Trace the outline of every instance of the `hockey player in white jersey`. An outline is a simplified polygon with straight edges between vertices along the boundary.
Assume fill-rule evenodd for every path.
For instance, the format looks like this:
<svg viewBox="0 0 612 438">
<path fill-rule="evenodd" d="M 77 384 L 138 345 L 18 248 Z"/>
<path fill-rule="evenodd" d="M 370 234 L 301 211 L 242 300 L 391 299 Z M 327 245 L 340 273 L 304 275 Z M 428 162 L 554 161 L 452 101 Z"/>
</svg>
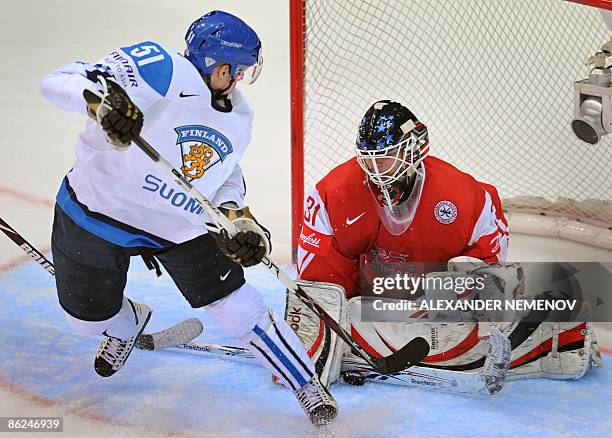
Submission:
<svg viewBox="0 0 612 438">
<path fill-rule="evenodd" d="M 257 34 L 239 18 L 221 11 L 212 11 L 192 23 L 185 36 L 187 47 L 183 56 L 150 41 L 114 49 L 96 63 L 73 62 L 45 76 L 40 85 L 43 96 L 62 109 L 92 115 L 83 97 L 83 90 L 106 91 L 111 109 L 98 114 L 100 125 L 91 117 L 77 139 L 76 161 L 64 179 L 57 196 L 52 241 L 58 297 L 70 326 L 78 333 L 105 336 L 95 359 L 95 371 L 102 376 L 110 376 L 122 367 L 151 316 L 150 307 L 123 296 L 130 257 L 140 255 L 159 272 L 158 259 L 193 308 L 204 308 L 221 327 L 247 344 L 259 361 L 290 387 L 315 425 L 328 424 L 337 414 L 337 403 L 319 380 L 304 347 L 282 317 L 276 317 L 264 303 L 257 289 L 245 282 L 242 266 L 256 265 L 270 250 L 270 234 L 255 220 L 244 203 L 245 186 L 239 162 L 251 138 L 253 111 L 246 97 L 236 87 L 237 83 L 254 82 L 262 69 L 261 44 Z M 140 149 L 128 145 L 138 134 L 148 141 L 204 195 L 223 210 L 241 231 L 235 236 L 208 233 L 205 224 L 211 221 L 201 206 L 161 171 Z"/>
</svg>

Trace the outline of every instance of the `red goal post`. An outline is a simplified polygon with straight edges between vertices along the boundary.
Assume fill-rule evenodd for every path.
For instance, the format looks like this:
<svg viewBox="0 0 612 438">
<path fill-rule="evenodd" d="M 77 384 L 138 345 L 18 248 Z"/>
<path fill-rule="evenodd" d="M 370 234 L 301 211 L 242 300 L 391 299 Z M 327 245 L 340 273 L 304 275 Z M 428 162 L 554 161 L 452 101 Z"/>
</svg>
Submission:
<svg viewBox="0 0 612 438">
<path fill-rule="evenodd" d="M 595 145 L 586 145 L 575 138 L 569 125 L 573 115 L 573 82 L 588 76 L 584 61 L 609 39 L 606 28 L 596 9 L 558 0 L 290 0 L 292 147 L 292 245 L 296 248 L 301 224 L 304 193 L 336 165 L 351 157 L 359 119 L 372 102 L 386 98 L 406 103 L 429 127 L 432 153 L 498 188 L 514 232 L 559 236 L 612 250 L 612 134 Z"/>
<path fill-rule="evenodd" d="M 585 5 L 608 10 L 612 10 L 612 0 L 568 0 L 568 1 Z"/>
</svg>

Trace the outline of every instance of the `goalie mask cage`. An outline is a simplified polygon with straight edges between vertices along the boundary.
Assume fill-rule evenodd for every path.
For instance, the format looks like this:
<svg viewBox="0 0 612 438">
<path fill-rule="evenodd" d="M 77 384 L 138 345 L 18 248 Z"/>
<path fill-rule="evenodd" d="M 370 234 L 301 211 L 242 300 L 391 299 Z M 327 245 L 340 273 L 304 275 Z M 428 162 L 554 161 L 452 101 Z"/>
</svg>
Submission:
<svg viewBox="0 0 612 438">
<path fill-rule="evenodd" d="M 359 120 L 372 103 L 381 99 L 395 100 L 408 106 L 429 128 L 431 154 L 443 158 L 482 181 L 497 186 L 513 232 L 559 236 L 612 250 L 612 158 L 611 135 L 603 138 L 597 145 L 588 145 L 575 138 L 570 126 L 573 115 L 573 82 L 588 77 L 584 61 L 609 39 L 606 27 L 597 9 L 557 0 L 290 0 L 291 40 L 292 166 L 292 243 L 295 251 L 301 226 L 304 193 L 330 170 L 352 156 Z"/>
</svg>

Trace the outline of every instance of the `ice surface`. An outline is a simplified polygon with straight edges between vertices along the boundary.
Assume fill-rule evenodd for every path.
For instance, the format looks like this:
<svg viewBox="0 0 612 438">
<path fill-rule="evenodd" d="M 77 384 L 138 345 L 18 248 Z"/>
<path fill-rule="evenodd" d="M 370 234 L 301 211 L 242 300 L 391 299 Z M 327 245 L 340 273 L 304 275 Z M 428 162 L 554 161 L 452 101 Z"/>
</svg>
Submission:
<svg viewBox="0 0 612 438">
<path fill-rule="evenodd" d="M 338 437 L 453 436 L 612 436 L 612 371 L 609 367 L 589 373 L 583 380 L 572 382 L 537 380 L 510 383 L 497 397 L 472 397 L 373 383 L 356 389 L 342 383 L 331 387 L 342 409 L 336 424 L 320 432 L 312 428 L 291 394 L 271 384 L 267 372 L 251 364 L 181 352 L 135 352 L 123 370 L 109 379 L 102 379 L 93 372 L 93 359 L 99 340 L 73 336 L 63 319 L 52 279 L 35 264 L 30 262 L 3 273 L 23 253 L 3 235 L 0 239 L 0 415 L 64 415 L 66 436 L 214 436 L 327 436 Z M 204 12 L 216 8 L 228 10 L 246 19 L 259 32 L 264 43 L 265 68 L 257 84 L 247 90 L 256 111 L 253 140 L 243 162 L 248 185 L 248 198 L 258 219 L 272 230 L 276 259 L 288 260 L 290 196 L 289 165 L 290 124 L 288 0 L 256 2 L 249 0 L 220 1 L 110 0 L 103 2 L 23 0 L 4 2 L 0 22 L 4 33 L 0 41 L 5 59 L 0 65 L 0 94 L 4 102 L 0 109 L 1 155 L 0 215 L 40 249 L 49 248 L 53 197 L 65 172 L 72 165 L 74 140 L 84 122 L 81 116 L 65 113 L 44 101 L 37 90 L 38 81 L 49 72 L 72 60 L 95 60 L 114 47 L 152 38 L 178 51 L 183 47 L 182 36 L 191 21 Z M 127 295 L 152 305 L 154 312 L 149 330 L 157 330 L 194 315 L 202 316 L 206 327 L 201 342 L 231 342 L 203 313 L 192 311 L 166 275 L 158 280 L 134 259 Z M 612 260 L 612 252 L 530 236 L 512 236 L 510 253 L 513 260 Z M 283 306 L 283 288 L 261 268 L 249 269 L 247 275 L 280 314 Z"/>
<path fill-rule="evenodd" d="M 63 319 L 62 311 L 58 305 L 52 279 L 35 264 L 29 263 L 0 278 L 0 381 L 27 392 L 37 394 L 41 399 L 68 406 L 73 414 L 127 427 L 134 431 L 205 436 L 309 436 L 316 435 L 338 437 L 450 436 L 538 436 L 543 437 L 584 435 L 600 437 L 612 436 L 612 368 L 591 371 L 580 381 L 557 381 L 538 379 L 508 383 L 498 396 L 470 396 L 373 383 L 357 388 L 340 382 L 331 389 L 340 404 L 341 413 L 336 423 L 324 430 L 317 430 L 311 426 L 291 393 L 271 383 L 268 373 L 253 363 L 175 350 L 160 352 L 134 351 L 124 369 L 111 378 L 101 378 L 93 371 L 93 360 L 99 339 L 73 335 Z M 240 345 L 225 335 L 203 312 L 190 309 L 167 275 L 157 278 L 142 265 L 138 259 L 133 259 L 126 295 L 152 306 L 154 313 L 148 330 L 155 331 L 195 315 L 203 319 L 205 330 L 198 341 Z M 248 280 L 263 292 L 268 303 L 280 314 L 283 309 L 283 288 L 263 267 L 247 270 Z"/>
</svg>

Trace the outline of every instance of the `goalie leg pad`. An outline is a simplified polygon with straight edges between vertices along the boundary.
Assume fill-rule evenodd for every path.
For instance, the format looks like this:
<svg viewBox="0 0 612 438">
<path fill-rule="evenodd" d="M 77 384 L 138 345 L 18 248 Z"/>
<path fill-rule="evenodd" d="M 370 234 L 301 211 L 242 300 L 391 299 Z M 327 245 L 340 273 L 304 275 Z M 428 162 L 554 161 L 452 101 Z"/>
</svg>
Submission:
<svg viewBox="0 0 612 438">
<path fill-rule="evenodd" d="M 591 353 L 590 362 L 591 368 L 600 368 L 603 366 L 603 362 L 597 340 L 596 341 L 595 331 L 591 329 Z"/>
<path fill-rule="evenodd" d="M 343 355 L 347 349 L 337 334 L 330 329 L 293 293 L 287 291 L 285 314 L 285 319 L 305 346 L 308 353 L 315 365 L 315 369 L 323 385 L 327 386 L 340 378 L 341 360 Z M 332 318 L 339 322 L 342 327 L 346 328 L 346 304 L 345 291 L 341 286 L 331 283 L 316 282 L 299 280 L 296 283 L 306 290 L 310 296 L 328 312 Z"/>
<path fill-rule="evenodd" d="M 420 337 L 424 338 L 430 344 L 430 354 L 422 361 L 439 366 L 463 367 L 460 370 L 473 370 L 482 366 L 489 347 L 488 339 L 482 339 L 479 335 L 479 324 L 473 322 L 467 323 L 440 323 L 418 322 L 418 319 L 413 322 L 379 322 L 361 321 L 362 306 L 370 305 L 364 297 L 352 297 L 348 303 L 348 317 L 351 333 L 364 349 L 374 355 L 381 357 L 390 355 L 415 338 Z M 349 352 L 347 356 L 354 361 L 360 362 L 361 360 Z"/>
<path fill-rule="evenodd" d="M 513 380 L 526 378 L 541 377 L 556 379 L 580 379 L 591 366 L 593 332 L 591 323 L 583 322 L 543 322 L 527 339 L 513 349 L 512 354 L 511 368 L 508 374 L 508 379 Z M 520 323 L 510 336 L 511 340 L 522 327 Z"/>
</svg>

